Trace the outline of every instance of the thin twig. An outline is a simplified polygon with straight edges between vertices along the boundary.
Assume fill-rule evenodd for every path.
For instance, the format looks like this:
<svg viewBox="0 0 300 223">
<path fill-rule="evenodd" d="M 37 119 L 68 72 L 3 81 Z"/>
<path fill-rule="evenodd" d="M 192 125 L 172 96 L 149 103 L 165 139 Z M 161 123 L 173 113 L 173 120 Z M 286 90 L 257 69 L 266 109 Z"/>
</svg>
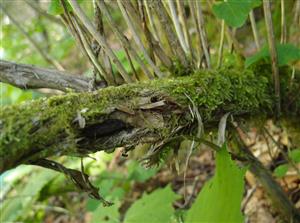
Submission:
<svg viewBox="0 0 300 223">
<path fill-rule="evenodd" d="M 64 25 L 62 21 L 58 18 L 50 14 L 49 14 L 41 8 L 35 0 L 25 0 L 28 5 L 33 9 L 40 15 L 44 17 L 52 22 L 56 23 L 57 24 L 62 26 Z"/>
<path fill-rule="evenodd" d="M 106 41 L 105 38 L 98 33 L 95 27 L 88 18 L 79 5 L 76 0 L 69 0 L 69 2 L 77 16 L 79 17 L 81 21 L 90 33 L 98 42 L 104 49 L 115 64 L 117 68 L 124 80 L 128 83 L 129 83 L 133 82 L 132 78 L 129 75 L 115 54 Z"/>
<path fill-rule="evenodd" d="M 296 25 L 300 25 L 300 1 L 298 0 L 296 2 L 295 0 L 294 13 L 293 24 Z"/>
<path fill-rule="evenodd" d="M 264 0 L 263 3 L 264 13 L 265 17 L 265 21 L 267 30 L 268 42 L 271 59 L 272 68 L 274 85 L 276 101 L 276 112 L 278 118 L 280 115 L 281 110 L 280 97 L 280 83 L 279 76 L 278 61 L 276 48 L 275 41 L 275 37 L 273 28 L 272 17 L 271 13 L 270 0 Z"/>
<path fill-rule="evenodd" d="M 99 62 L 96 57 L 89 43 L 88 42 L 87 38 L 84 33 L 82 29 L 78 23 L 78 22 L 75 17 L 74 20 L 74 21 L 76 28 L 76 29 L 80 36 L 80 38 L 82 41 L 84 47 L 92 63 L 97 70 L 100 76 L 104 78 L 107 82 L 107 83 L 111 84 L 112 80 L 108 77 L 104 68 Z M 96 85 L 96 79 L 94 76 L 93 84 Z"/>
<path fill-rule="evenodd" d="M 223 50 L 224 43 L 225 29 L 225 22 L 223 19 L 221 25 L 221 29 L 220 42 L 218 52 L 218 57 L 217 68 L 220 68 L 222 64 Z"/>
<path fill-rule="evenodd" d="M 181 46 L 179 41 L 174 31 L 171 19 L 161 1 L 151 0 L 153 1 L 149 1 L 149 5 L 155 12 L 162 27 L 162 32 L 165 36 L 170 47 L 175 56 L 179 59 L 180 63 L 185 67 L 188 67 L 188 61 L 185 53 Z"/>
<path fill-rule="evenodd" d="M 153 19 L 153 16 L 151 12 L 148 4 L 149 4 L 147 0 L 144 0 L 145 10 L 146 8 L 146 13 L 148 16 L 148 21 L 149 19 L 150 26 L 152 30 L 152 32 L 151 32 L 156 40 L 160 42 L 161 42 L 159 37 L 157 29 Z"/>
<path fill-rule="evenodd" d="M 277 209 L 286 219 L 293 220 L 292 222 L 299 222 L 300 216 L 300 212 L 295 207 L 281 187 L 276 181 L 273 177 L 270 171 L 264 167 L 262 163 L 253 155 L 249 149 L 245 144 L 242 139 L 239 135 L 238 130 L 239 126 L 234 122 L 232 122 L 237 132 L 235 136 L 236 142 L 239 148 L 239 155 L 242 159 L 241 160 L 244 164 L 248 166 L 250 171 L 255 175 L 264 188 L 268 194 L 274 205 Z"/>
<path fill-rule="evenodd" d="M 281 0 L 281 39 L 280 43 L 282 44 L 286 43 L 287 39 L 287 28 L 286 24 L 285 11 L 285 0 Z"/>
<path fill-rule="evenodd" d="M 99 54 L 101 54 L 100 61 L 103 61 L 100 63 L 104 65 L 103 66 L 106 72 L 107 76 L 111 81 L 111 85 L 115 85 L 116 84 L 114 78 L 112 66 L 110 59 L 102 48 L 97 41 L 97 40 L 94 39 L 92 45 L 93 43 L 92 47 L 95 53 L 95 55 L 99 60 Z M 98 32 L 104 37 L 105 37 L 104 25 L 102 17 L 102 13 L 96 2 L 98 0 L 93 0 L 94 7 L 95 13 L 95 25 Z"/>
<path fill-rule="evenodd" d="M 242 202 L 241 206 L 241 210 L 244 211 L 248 203 L 254 194 L 257 188 L 257 185 L 254 186 L 254 187 L 247 191 L 247 195 L 246 196 Z"/>
<path fill-rule="evenodd" d="M 204 19 L 201 4 L 201 2 L 200 1 L 196 1 L 197 19 L 199 21 L 198 23 L 200 34 L 202 50 L 203 50 L 206 62 L 207 68 L 210 69 L 211 67 L 209 51 L 208 42 L 206 32 L 205 30 Z"/>
<path fill-rule="evenodd" d="M 143 54 L 146 60 L 154 71 L 155 73 L 158 77 L 162 77 L 165 76 L 154 63 L 149 56 L 139 36 L 139 35 L 134 26 L 123 5 L 121 1 L 119 0 L 117 0 L 118 5 L 120 9 L 124 19 L 125 19 L 128 26 L 131 31 L 132 34 L 135 41 L 139 47 Z"/>
<path fill-rule="evenodd" d="M 0 3 L 0 7 L 4 13 L 17 28 L 27 39 L 30 43 L 35 49 L 44 59 L 46 61 L 51 64 L 55 67 L 60 70 L 64 70 L 63 66 L 44 51 L 36 42 L 24 29 L 19 23 L 2 4 L 3 3 Z"/>
<path fill-rule="evenodd" d="M 141 1 L 137 1 L 139 10 L 139 14 L 141 18 L 143 31 L 145 34 L 147 42 L 147 50 L 152 61 L 156 64 L 156 61 L 154 53 L 154 46 L 151 40 L 150 34 L 151 36 L 151 34 L 147 24 L 145 12 L 145 8 L 143 2 Z"/>
<path fill-rule="evenodd" d="M 257 49 L 260 50 L 260 46 L 258 34 L 257 28 L 256 24 L 253 10 L 251 10 L 249 14 L 251 25 L 254 38 L 256 46 Z"/>
<path fill-rule="evenodd" d="M 189 48 L 188 50 L 187 44 L 185 40 L 185 38 L 180 25 L 177 12 L 176 13 L 176 8 L 174 3 L 173 0 L 168 0 L 168 2 L 171 14 L 171 18 L 174 24 L 177 35 L 179 39 L 179 41 L 182 47 L 186 54 L 190 53 L 189 52 Z"/>
<path fill-rule="evenodd" d="M 283 149 L 280 143 L 274 139 L 274 138 L 268 130 L 264 126 L 263 128 L 264 132 L 268 135 L 273 142 L 280 151 L 284 158 L 287 163 L 291 164 L 291 165 L 300 177 L 300 171 L 294 161 L 291 159 L 290 158 Z"/>
<path fill-rule="evenodd" d="M 67 10 L 67 6 L 65 2 L 66 1 L 60 0 L 61 4 L 62 4 L 65 16 L 66 24 L 77 41 L 82 50 L 87 57 L 94 68 L 94 70 L 97 70 L 101 78 L 102 77 L 108 84 L 112 84 L 112 80 L 108 77 L 107 76 L 105 70 L 101 64 L 100 64 L 95 55 L 89 43 L 85 34 L 86 32 L 83 31 L 80 25 L 75 16 L 71 15 L 73 14 Z M 96 88 L 96 79 L 95 76 L 91 82 L 91 85 L 90 90 L 92 90 Z"/>
<path fill-rule="evenodd" d="M 138 75 L 134 66 L 131 58 L 127 48 L 124 48 L 124 49 L 127 59 L 129 62 L 131 68 L 136 80 L 137 80 L 139 76 Z"/>
<path fill-rule="evenodd" d="M 172 62 L 171 60 L 163 48 L 161 47 L 162 43 L 155 39 L 155 38 L 153 35 L 153 31 L 148 33 L 153 49 L 156 55 L 164 65 L 168 68 L 169 68 L 172 66 Z M 142 27 L 143 22 L 142 18 L 139 16 L 134 8 L 132 3 L 130 1 L 126 1 L 126 4 L 122 4 L 131 16 L 133 21 L 138 28 L 143 32 L 143 25 Z"/>
<path fill-rule="evenodd" d="M 191 13 L 192 20 L 193 20 L 195 24 L 197 37 L 197 41 L 198 41 L 196 45 L 197 47 L 196 46 L 197 52 L 197 68 L 200 68 L 201 64 L 201 60 L 202 56 L 201 55 L 202 51 L 201 44 L 201 37 L 200 32 L 196 15 L 194 1 L 192 0 L 190 0 L 188 1 Z"/>
<path fill-rule="evenodd" d="M 131 45 L 128 40 L 119 29 L 117 25 L 114 21 L 111 15 L 108 10 L 106 5 L 103 0 L 98 0 L 100 1 L 97 1 L 98 6 L 101 8 L 111 28 L 120 42 L 123 48 L 128 50 L 132 55 L 133 57 L 141 67 L 141 68 L 145 74 L 149 79 L 152 79 L 154 77 L 141 59 L 136 51 Z"/>
<path fill-rule="evenodd" d="M 195 63 L 196 63 L 194 52 L 194 50 L 192 48 L 192 44 L 190 35 L 187 23 L 187 17 L 184 6 L 184 2 L 180 0 L 176 0 L 178 11 L 179 20 L 180 20 L 183 30 L 185 39 L 187 44 L 188 49 L 191 56 L 192 61 Z"/>
</svg>

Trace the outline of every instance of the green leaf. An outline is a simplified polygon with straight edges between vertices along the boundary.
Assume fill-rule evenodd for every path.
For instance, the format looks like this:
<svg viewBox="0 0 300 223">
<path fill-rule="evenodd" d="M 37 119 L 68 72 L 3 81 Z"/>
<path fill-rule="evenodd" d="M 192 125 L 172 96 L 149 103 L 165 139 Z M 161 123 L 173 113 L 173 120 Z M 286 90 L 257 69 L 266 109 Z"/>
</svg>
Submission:
<svg viewBox="0 0 300 223">
<path fill-rule="evenodd" d="M 281 177 L 285 176 L 286 172 L 287 173 L 289 166 L 288 164 L 283 164 L 275 168 L 274 173 L 275 176 L 277 177 Z"/>
<path fill-rule="evenodd" d="M 291 44 L 276 44 L 276 48 L 278 56 L 278 65 L 281 66 L 286 65 L 291 62 L 295 61 L 300 60 L 300 49 Z M 245 64 L 246 68 L 255 63 L 263 59 L 266 59 L 270 61 L 270 56 L 268 46 L 264 46 L 259 52 L 250 57 L 246 58 Z"/>
<path fill-rule="evenodd" d="M 214 4 L 212 9 L 214 14 L 220 19 L 224 19 L 225 23 L 229 26 L 236 27 L 241 27 L 245 22 L 251 9 L 257 7 L 261 5 L 261 0 L 227 0 L 229 1 Z"/>
<path fill-rule="evenodd" d="M 127 168 L 128 172 L 128 178 L 129 180 L 133 180 L 139 182 L 144 182 L 156 174 L 158 170 L 158 168 L 151 168 L 147 169 L 142 166 L 139 162 L 133 161 L 131 162 L 130 162 Z"/>
<path fill-rule="evenodd" d="M 114 203 L 113 205 L 108 207 L 104 207 L 101 205 L 98 206 L 92 213 L 92 220 L 89 222 L 92 223 L 119 223 L 120 221 L 120 214 L 118 210 L 120 206 L 121 205 L 119 201 L 114 201 Z"/>
<path fill-rule="evenodd" d="M 221 150 L 217 152 L 216 157 L 216 171 L 214 177 L 209 181 L 205 185 L 196 199 L 190 210 L 188 211 L 186 221 L 184 221 L 190 223 L 209 222 L 232 222 L 230 223 L 244 222 L 244 218 L 241 212 L 240 208 L 244 190 L 244 179 L 245 169 L 240 169 L 231 159 L 226 149 L 226 145 L 224 145 Z"/>
<path fill-rule="evenodd" d="M 144 194 L 141 199 L 140 199 L 133 204 L 126 213 L 124 223 L 137 223 L 146 222 L 145 219 L 147 219 L 147 223 L 169 223 L 174 212 L 174 208 L 172 206 L 172 202 L 174 202 L 179 196 L 173 192 L 170 186 L 168 186 L 163 189 L 158 189 L 150 194 Z"/>
<path fill-rule="evenodd" d="M 294 162 L 299 163 L 300 161 L 300 149 L 293 149 L 295 150 L 291 150 L 289 153 L 289 156 Z"/>
<path fill-rule="evenodd" d="M 64 10 L 62 5 L 61 4 L 60 0 L 51 0 L 50 5 L 49 3 L 48 13 L 54 15 L 59 15 L 64 13 Z M 73 10 L 71 6 L 68 1 L 64 0 L 66 4 L 67 9 L 69 12 Z M 82 0 L 77 0 L 77 1 L 79 4 L 84 1 Z"/>
<path fill-rule="evenodd" d="M 53 179 L 59 174 L 51 170 L 47 170 L 39 171 L 35 170 L 27 179 L 28 182 L 25 187 L 24 184 L 20 184 L 15 188 L 18 193 L 13 199 L 7 199 L 1 202 L 0 208 L 1 218 L 2 222 L 16 222 L 20 217 L 25 218 L 32 209 L 32 206 L 39 196 L 40 191 Z"/>
</svg>

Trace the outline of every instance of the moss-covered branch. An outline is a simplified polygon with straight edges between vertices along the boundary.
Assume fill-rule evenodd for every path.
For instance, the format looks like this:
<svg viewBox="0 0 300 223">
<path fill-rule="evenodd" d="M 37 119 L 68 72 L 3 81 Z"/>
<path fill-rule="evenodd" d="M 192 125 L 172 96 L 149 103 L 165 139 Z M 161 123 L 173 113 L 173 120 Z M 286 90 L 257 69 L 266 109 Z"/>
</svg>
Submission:
<svg viewBox="0 0 300 223">
<path fill-rule="evenodd" d="M 84 155 L 101 150 L 110 151 L 117 147 L 122 146 L 129 148 L 141 143 L 157 143 L 167 139 L 185 129 L 189 128 L 192 121 L 189 108 L 190 103 L 188 96 L 197 105 L 205 124 L 216 122 L 225 112 L 231 112 L 234 116 L 265 114 L 272 115 L 274 105 L 272 83 L 264 74 L 256 74 L 251 71 L 242 71 L 224 69 L 217 71 L 201 71 L 189 76 L 156 80 L 146 83 L 133 84 L 116 87 L 110 87 L 90 93 L 73 93 L 62 96 L 53 97 L 1 108 L 0 113 L 0 173 L 21 164 L 34 161 L 38 159 L 56 155 Z M 297 97 L 293 99 L 299 86 L 299 81 L 295 79 L 292 85 L 287 77 L 282 76 L 282 92 L 286 101 L 281 102 L 289 107 L 285 114 L 300 115 L 300 101 Z M 294 100 L 291 104 L 289 100 Z"/>
</svg>

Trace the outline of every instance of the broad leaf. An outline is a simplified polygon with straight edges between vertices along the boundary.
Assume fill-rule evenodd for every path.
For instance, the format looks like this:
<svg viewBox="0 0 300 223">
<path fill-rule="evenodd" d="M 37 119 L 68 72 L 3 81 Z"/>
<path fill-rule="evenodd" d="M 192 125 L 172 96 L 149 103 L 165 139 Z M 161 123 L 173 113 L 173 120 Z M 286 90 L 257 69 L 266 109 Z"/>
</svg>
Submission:
<svg viewBox="0 0 300 223">
<path fill-rule="evenodd" d="M 234 27 L 241 27 L 245 22 L 251 9 L 252 9 L 261 5 L 261 0 L 227 0 L 229 1 L 214 4 L 212 9 L 214 14 L 220 19 L 224 19 L 225 23 L 229 26 Z"/>
<path fill-rule="evenodd" d="M 243 195 L 244 189 L 244 176 L 245 170 L 238 167 L 231 159 L 226 149 L 226 146 L 223 146 L 221 150 L 217 152 L 216 157 L 216 171 L 214 177 L 209 181 L 205 185 L 196 199 L 190 210 L 188 211 L 186 221 L 184 221 L 188 223 L 211 222 L 229 222 L 233 223 L 244 222 L 244 218 L 241 212 L 240 207 Z"/>
<path fill-rule="evenodd" d="M 278 57 L 278 64 L 279 66 L 286 65 L 291 62 L 300 60 L 300 49 L 291 44 L 276 44 L 276 48 Z M 247 58 L 245 62 L 245 64 L 246 68 L 255 63 L 263 59 L 266 59 L 270 61 L 270 56 L 268 46 L 264 46 L 259 52 L 252 56 Z"/>
<path fill-rule="evenodd" d="M 287 173 L 289 166 L 288 164 L 283 164 L 275 168 L 274 173 L 275 176 L 277 177 L 281 177 L 285 176 L 286 172 Z"/>
<path fill-rule="evenodd" d="M 120 221 L 120 215 L 118 210 L 120 206 L 120 202 L 116 200 L 115 202 L 114 200 L 114 205 L 108 207 L 104 207 L 101 205 L 98 206 L 92 213 L 92 220 L 89 222 L 92 223 L 119 223 Z"/>
<path fill-rule="evenodd" d="M 156 174 L 158 170 L 158 168 L 155 168 L 147 169 L 144 167 L 139 163 L 135 161 L 131 161 L 128 165 L 127 169 L 128 171 L 128 178 L 129 180 L 133 180 L 139 182 L 144 182 Z"/>
<path fill-rule="evenodd" d="M 125 218 L 124 223 L 137 223 L 146 222 L 146 218 L 148 223 L 169 223 L 174 212 L 174 208 L 172 207 L 172 203 L 179 197 L 172 190 L 170 186 L 168 186 L 163 189 L 158 189 L 150 194 L 144 194 L 143 197 L 134 203 L 127 212 Z"/>
<path fill-rule="evenodd" d="M 299 163 L 300 161 L 300 149 L 297 149 L 293 150 L 289 152 L 289 156 L 294 162 Z"/>
<path fill-rule="evenodd" d="M 25 217 L 29 211 L 32 211 L 32 206 L 39 196 L 39 193 L 43 187 L 49 183 L 52 179 L 58 175 L 57 173 L 51 170 L 45 170 L 41 171 L 36 171 L 27 179 L 29 183 L 25 187 L 21 183 L 15 190 L 19 192 L 15 197 L 9 198 L 1 202 L 0 210 L 1 216 L 1 220 L 4 222 L 15 222 L 21 217 Z"/>
</svg>

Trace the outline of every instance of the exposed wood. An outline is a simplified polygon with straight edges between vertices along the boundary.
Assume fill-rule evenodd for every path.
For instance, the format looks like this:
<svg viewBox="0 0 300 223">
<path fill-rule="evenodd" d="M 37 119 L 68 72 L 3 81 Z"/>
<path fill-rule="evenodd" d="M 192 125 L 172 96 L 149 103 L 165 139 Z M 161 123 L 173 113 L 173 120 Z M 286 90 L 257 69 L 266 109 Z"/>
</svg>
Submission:
<svg viewBox="0 0 300 223">
<path fill-rule="evenodd" d="M 232 69 L 207 72 L 202 71 L 190 76 L 155 80 L 144 83 L 140 83 L 107 88 L 94 92 L 67 95 L 38 100 L 15 106 L 5 107 L 0 108 L 0 154 L 1 158 L 0 167 L 1 172 L 14 167 L 20 164 L 55 155 L 72 155 L 83 156 L 101 150 L 109 151 L 121 146 L 131 148 L 140 143 L 149 143 L 161 145 L 184 129 L 190 129 L 191 120 L 189 107 L 192 101 L 199 111 L 205 125 L 211 125 L 224 114 L 230 112 L 237 117 L 241 115 L 255 115 L 264 113 L 269 115 L 273 115 L 274 98 L 272 81 L 262 74 L 255 74 L 250 71 L 241 71 Z M 299 97 L 285 111 L 286 115 L 292 115 L 296 116 L 300 114 Z M 281 90 L 286 93 L 285 98 L 285 105 L 290 101 L 288 93 L 293 92 L 290 88 Z M 299 78 L 295 78 L 295 89 L 299 85 Z M 54 76 L 55 80 L 61 79 Z M 33 77 L 35 73 L 30 73 Z"/>
<path fill-rule="evenodd" d="M 0 60 L 0 81 L 6 83 L 16 86 L 23 89 L 27 89 L 46 88 L 55 89 L 63 91 L 68 91 L 72 90 L 79 91 L 86 91 L 89 89 L 90 79 L 78 76 L 79 75 L 71 75 L 61 71 L 43 68 L 36 67 L 31 65 L 19 64 L 3 60 Z M 104 87 L 103 83 L 97 87 Z"/>
</svg>

